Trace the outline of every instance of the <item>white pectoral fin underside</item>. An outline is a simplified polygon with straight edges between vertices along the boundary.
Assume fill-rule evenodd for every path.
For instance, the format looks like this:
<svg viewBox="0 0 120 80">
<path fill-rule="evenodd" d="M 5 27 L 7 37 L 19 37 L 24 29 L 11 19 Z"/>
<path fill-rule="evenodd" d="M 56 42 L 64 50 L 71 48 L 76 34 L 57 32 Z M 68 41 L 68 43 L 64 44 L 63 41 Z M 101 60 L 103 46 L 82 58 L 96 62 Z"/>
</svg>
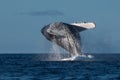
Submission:
<svg viewBox="0 0 120 80">
<path fill-rule="evenodd" d="M 88 23 L 81 22 L 83 23 L 72 23 L 70 24 L 78 27 L 82 27 L 88 29 L 94 29 L 96 25 L 94 24 L 96 23 L 90 22 L 86 22 Z"/>
</svg>

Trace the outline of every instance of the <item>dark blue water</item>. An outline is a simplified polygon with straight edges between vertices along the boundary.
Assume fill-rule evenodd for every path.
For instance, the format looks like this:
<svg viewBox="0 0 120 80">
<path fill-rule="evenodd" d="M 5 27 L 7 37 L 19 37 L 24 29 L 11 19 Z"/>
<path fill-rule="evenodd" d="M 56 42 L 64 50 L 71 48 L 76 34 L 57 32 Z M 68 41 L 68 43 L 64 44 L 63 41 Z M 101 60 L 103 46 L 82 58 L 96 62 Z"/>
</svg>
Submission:
<svg viewBox="0 0 120 80">
<path fill-rule="evenodd" d="M 29 54 L 1 54 L 0 57 L 0 80 L 120 80 L 120 55 L 116 54 L 106 55 L 103 54 L 95 55 L 94 54 L 95 58 L 93 61 L 43 61 L 44 58 L 48 56 L 47 55 Z M 41 60 L 42 58 L 42 62 Z"/>
</svg>

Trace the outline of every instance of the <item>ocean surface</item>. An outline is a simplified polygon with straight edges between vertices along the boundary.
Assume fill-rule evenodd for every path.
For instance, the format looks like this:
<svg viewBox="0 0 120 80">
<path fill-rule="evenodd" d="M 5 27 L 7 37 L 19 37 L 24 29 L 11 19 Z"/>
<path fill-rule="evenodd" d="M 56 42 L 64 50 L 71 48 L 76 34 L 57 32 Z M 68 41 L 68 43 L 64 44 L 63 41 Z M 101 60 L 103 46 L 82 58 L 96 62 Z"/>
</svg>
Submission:
<svg viewBox="0 0 120 80">
<path fill-rule="evenodd" d="M 50 61 L 46 59 L 50 55 L 46 54 L 0 54 L 0 80 L 120 80 L 120 54 L 94 54 L 94 59 L 93 59 L 89 61 Z"/>
</svg>

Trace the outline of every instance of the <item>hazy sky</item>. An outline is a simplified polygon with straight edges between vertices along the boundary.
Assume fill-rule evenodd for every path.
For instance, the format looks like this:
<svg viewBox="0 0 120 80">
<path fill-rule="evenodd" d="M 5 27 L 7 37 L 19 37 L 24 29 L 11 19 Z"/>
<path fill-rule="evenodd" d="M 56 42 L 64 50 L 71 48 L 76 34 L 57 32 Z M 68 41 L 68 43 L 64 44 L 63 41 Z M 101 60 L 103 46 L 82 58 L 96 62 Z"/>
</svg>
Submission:
<svg viewBox="0 0 120 80">
<path fill-rule="evenodd" d="M 60 21 L 70 23 L 76 21 L 96 22 L 96 29 L 92 30 L 87 30 L 83 32 L 81 32 L 83 48 L 84 52 L 91 53 L 120 53 L 120 4 L 120 0 L 0 0 L 0 53 L 48 53 L 50 50 L 51 46 L 51 42 L 47 41 L 40 31 L 44 26 L 45 25 L 54 22 L 58 22 Z"/>
</svg>

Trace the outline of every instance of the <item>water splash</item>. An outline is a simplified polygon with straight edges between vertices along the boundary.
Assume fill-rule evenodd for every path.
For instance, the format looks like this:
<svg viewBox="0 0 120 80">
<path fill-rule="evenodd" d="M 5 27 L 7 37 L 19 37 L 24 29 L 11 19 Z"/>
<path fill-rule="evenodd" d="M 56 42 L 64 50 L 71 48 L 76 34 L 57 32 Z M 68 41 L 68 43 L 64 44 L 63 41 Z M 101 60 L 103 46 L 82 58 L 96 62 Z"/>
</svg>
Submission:
<svg viewBox="0 0 120 80">
<path fill-rule="evenodd" d="M 92 60 L 94 56 L 90 55 L 87 55 L 83 54 L 81 55 L 73 56 L 69 58 L 60 59 L 63 61 L 92 61 Z"/>
<path fill-rule="evenodd" d="M 61 60 L 61 55 L 60 48 L 55 42 L 55 38 L 52 42 L 52 46 L 50 52 L 51 53 L 52 53 L 51 57 L 50 55 L 48 59 L 53 61 L 57 61 Z"/>
</svg>

